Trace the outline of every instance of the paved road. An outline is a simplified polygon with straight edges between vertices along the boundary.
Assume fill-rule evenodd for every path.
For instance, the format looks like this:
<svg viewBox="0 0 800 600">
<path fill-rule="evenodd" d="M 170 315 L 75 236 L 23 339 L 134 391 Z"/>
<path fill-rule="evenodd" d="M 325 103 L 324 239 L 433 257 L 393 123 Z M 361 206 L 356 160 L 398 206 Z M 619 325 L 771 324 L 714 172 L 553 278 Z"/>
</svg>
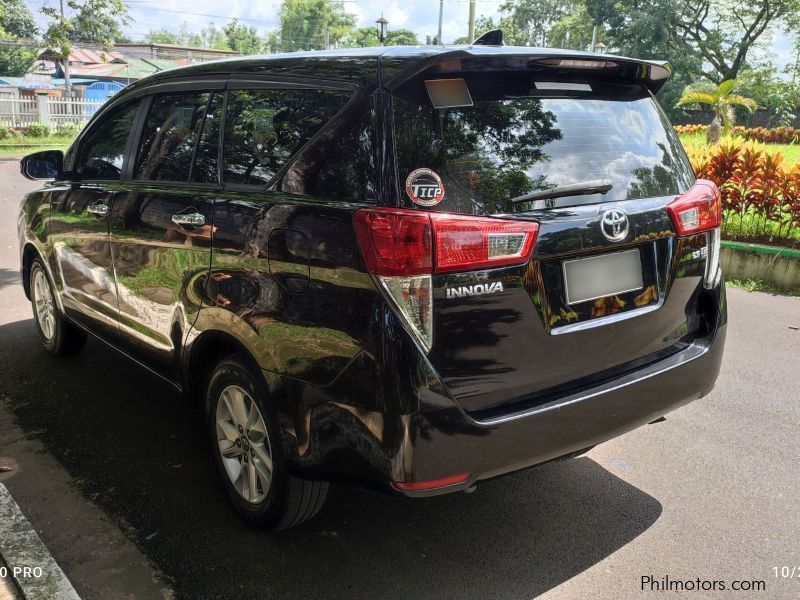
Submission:
<svg viewBox="0 0 800 600">
<path fill-rule="evenodd" d="M 274 536 L 247 528 L 233 516 L 216 482 L 197 413 L 158 380 L 92 340 L 75 359 L 53 359 L 38 348 L 28 307 L 17 281 L 13 220 L 18 202 L 8 187 L 19 182 L 0 164 L 0 390 L 24 431 L 35 433 L 75 480 L 82 493 L 109 514 L 170 579 L 179 598 L 438 598 L 479 599 L 652 597 L 639 591 L 641 575 L 658 579 L 765 580 L 766 593 L 692 593 L 690 598 L 800 598 L 800 581 L 775 580 L 773 566 L 800 565 L 800 435 L 800 330 L 800 299 L 729 290 L 731 324 L 722 376 L 713 394 L 672 414 L 661 424 L 645 427 L 595 449 L 585 457 L 532 470 L 480 486 L 475 493 L 415 501 L 383 497 L 344 487 L 335 487 L 325 510 L 317 519 L 293 531 Z M 26 498 L 32 514 L 59 498 Z M 5 483 L 15 493 L 13 477 Z"/>
</svg>

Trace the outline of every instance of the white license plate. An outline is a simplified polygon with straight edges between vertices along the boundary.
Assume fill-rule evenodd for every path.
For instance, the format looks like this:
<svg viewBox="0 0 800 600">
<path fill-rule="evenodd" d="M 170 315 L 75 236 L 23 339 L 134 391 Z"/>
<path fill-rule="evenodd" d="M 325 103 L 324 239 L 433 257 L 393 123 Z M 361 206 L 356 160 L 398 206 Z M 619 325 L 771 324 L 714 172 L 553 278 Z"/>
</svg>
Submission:
<svg viewBox="0 0 800 600">
<path fill-rule="evenodd" d="M 563 261 L 563 268 L 567 300 L 567 304 L 574 304 L 627 292 L 635 291 L 643 288 L 643 280 L 640 253 L 638 249 L 573 260 Z"/>
</svg>

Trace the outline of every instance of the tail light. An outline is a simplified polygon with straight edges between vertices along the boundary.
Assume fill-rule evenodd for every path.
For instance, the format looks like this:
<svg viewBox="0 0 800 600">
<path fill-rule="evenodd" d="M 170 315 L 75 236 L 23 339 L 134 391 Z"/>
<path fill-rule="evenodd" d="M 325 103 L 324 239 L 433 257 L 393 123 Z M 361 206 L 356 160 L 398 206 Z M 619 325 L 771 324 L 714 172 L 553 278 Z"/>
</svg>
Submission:
<svg viewBox="0 0 800 600">
<path fill-rule="evenodd" d="M 530 258 L 538 230 L 538 223 L 485 217 L 423 212 L 416 210 L 385 208 L 358 209 L 354 215 L 358 242 L 368 270 L 377 277 L 407 325 L 427 352 L 432 344 L 432 274 L 459 272 L 525 264 Z"/>
<path fill-rule="evenodd" d="M 684 236 L 719 227 L 721 223 L 721 198 L 719 190 L 713 182 L 701 179 L 696 181 L 693 187 L 670 203 L 667 208 L 678 236 Z"/>
<path fill-rule="evenodd" d="M 708 289 L 714 285 L 718 270 L 720 251 L 720 229 L 722 216 L 721 195 L 717 185 L 711 181 L 699 179 L 690 190 L 678 197 L 666 206 L 676 232 L 680 236 L 686 236 L 706 232 L 707 244 L 707 255 L 704 284 Z"/>
</svg>

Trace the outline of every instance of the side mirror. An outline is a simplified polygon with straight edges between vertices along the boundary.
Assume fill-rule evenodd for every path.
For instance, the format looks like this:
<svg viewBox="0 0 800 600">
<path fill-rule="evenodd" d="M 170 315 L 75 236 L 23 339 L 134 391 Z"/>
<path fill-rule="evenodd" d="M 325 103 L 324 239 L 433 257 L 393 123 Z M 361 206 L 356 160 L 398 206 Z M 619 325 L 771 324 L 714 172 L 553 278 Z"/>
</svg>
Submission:
<svg viewBox="0 0 800 600">
<path fill-rule="evenodd" d="M 20 168 L 22 175 L 31 180 L 50 180 L 59 179 L 63 172 L 64 155 L 62 151 L 58 150 L 49 150 L 35 153 L 24 157 L 20 162 Z"/>
</svg>

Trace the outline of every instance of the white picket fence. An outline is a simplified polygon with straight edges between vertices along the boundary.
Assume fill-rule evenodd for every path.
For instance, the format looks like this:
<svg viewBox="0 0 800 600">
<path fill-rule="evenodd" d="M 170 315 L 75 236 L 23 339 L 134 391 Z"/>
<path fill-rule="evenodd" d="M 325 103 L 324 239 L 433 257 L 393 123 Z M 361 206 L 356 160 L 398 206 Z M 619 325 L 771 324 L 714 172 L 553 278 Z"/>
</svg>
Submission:
<svg viewBox="0 0 800 600">
<path fill-rule="evenodd" d="M 43 124 L 54 128 L 62 125 L 69 124 L 84 125 L 105 102 L 89 101 L 82 98 L 54 97 L 43 95 L 38 95 L 34 98 L 4 97 L 0 95 L 0 125 L 17 128 L 23 128 L 33 124 Z"/>
</svg>

